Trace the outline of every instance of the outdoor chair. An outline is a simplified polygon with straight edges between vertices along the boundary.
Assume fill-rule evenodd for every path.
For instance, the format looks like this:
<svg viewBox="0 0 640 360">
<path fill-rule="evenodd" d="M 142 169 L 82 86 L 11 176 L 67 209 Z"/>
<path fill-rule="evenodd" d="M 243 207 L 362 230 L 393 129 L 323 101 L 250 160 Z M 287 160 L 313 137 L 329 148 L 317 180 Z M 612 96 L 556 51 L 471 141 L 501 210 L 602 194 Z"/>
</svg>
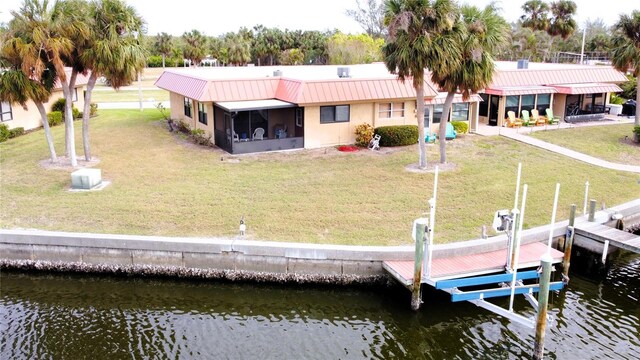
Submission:
<svg viewBox="0 0 640 360">
<path fill-rule="evenodd" d="M 508 111 L 508 117 L 509 118 L 505 119 L 507 128 L 508 127 L 518 127 L 522 126 L 522 122 L 520 119 L 516 118 L 515 113 L 514 111 Z"/>
<path fill-rule="evenodd" d="M 425 142 L 428 143 L 435 143 L 436 138 L 436 134 L 432 133 L 430 129 L 425 129 Z"/>
<path fill-rule="evenodd" d="M 234 130 L 233 132 L 233 136 L 230 134 L 232 133 L 231 129 L 226 129 L 227 139 L 230 144 L 232 141 L 237 142 L 239 141 L 239 137 L 237 133 Z"/>
<path fill-rule="evenodd" d="M 546 119 L 544 116 L 540 116 L 539 113 L 540 112 L 536 109 L 532 109 L 531 112 L 531 118 L 534 122 L 535 120 L 535 125 L 545 125 L 546 123 Z"/>
<path fill-rule="evenodd" d="M 373 150 L 379 150 L 380 148 L 379 142 L 380 142 L 381 137 L 379 134 L 375 134 L 373 138 L 370 141 L 369 146 L 368 144 L 368 149 Z"/>
<path fill-rule="evenodd" d="M 535 121 L 533 121 L 529 114 L 529 111 L 527 110 L 522 110 L 521 115 L 522 124 L 525 126 L 534 126 L 536 125 Z"/>
<path fill-rule="evenodd" d="M 558 117 L 554 117 L 552 109 L 548 108 L 546 110 L 547 120 L 548 124 L 552 125 L 559 124 L 560 120 L 560 118 Z"/>
<path fill-rule="evenodd" d="M 453 127 L 451 123 L 447 123 L 446 128 L 445 140 L 452 140 L 456 138 L 457 137 L 457 133 Z"/>
<path fill-rule="evenodd" d="M 263 128 L 256 128 L 253 134 L 252 139 L 253 140 L 263 140 L 265 131 Z"/>
</svg>

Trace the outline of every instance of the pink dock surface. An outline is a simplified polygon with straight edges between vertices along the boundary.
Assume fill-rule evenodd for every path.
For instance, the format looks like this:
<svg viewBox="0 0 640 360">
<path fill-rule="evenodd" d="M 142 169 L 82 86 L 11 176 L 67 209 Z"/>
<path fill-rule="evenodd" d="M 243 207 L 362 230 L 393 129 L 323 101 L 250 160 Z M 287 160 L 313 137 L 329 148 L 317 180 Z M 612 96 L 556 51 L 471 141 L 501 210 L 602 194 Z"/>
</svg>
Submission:
<svg viewBox="0 0 640 360">
<path fill-rule="evenodd" d="M 432 261 L 431 280 L 437 279 L 459 278 L 484 274 L 488 274 L 503 271 L 506 263 L 506 259 L 507 249 L 502 250 L 478 254 L 435 259 Z M 531 243 L 520 247 L 518 268 L 527 268 L 539 266 L 540 262 L 540 258 L 547 250 L 546 244 L 541 243 Z M 412 282 L 414 273 L 414 261 L 385 261 L 382 266 L 400 282 L 409 286 Z M 555 263 L 561 261 L 563 257 L 563 253 L 551 248 L 551 254 Z"/>
</svg>

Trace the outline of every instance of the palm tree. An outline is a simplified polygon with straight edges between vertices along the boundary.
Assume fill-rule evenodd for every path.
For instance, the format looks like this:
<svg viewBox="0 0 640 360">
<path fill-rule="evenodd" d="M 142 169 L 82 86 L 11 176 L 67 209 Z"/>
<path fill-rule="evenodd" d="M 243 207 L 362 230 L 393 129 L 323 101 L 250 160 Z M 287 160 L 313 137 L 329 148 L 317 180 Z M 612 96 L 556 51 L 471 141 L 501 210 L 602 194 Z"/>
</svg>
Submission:
<svg viewBox="0 0 640 360">
<path fill-rule="evenodd" d="M 51 162 L 57 162 L 57 157 L 44 103 L 48 101 L 50 97 L 53 85 L 53 81 L 48 81 L 45 79 L 42 83 L 31 79 L 19 68 L 19 58 L 12 58 L 13 66 L 0 72 L 0 101 L 20 104 L 26 111 L 27 107 L 27 101 L 32 100 L 40 113 L 46 139 L 50 153 Z M 54 73 L 54 69 L 46 69 L 50 77 Z M 9 57 L 5 57 L 6 60 L 9 61 Z M 46 74 L 43 79 L 48 76 Z M 18 62 L 14 61 L 18 59 Z"/>
<path fill-rule="evenodd" d="M 156 50 L 162 55 L 162 65 L 165 69 L 165 59 L 167 55 L 171 54 L 173 46 L 173 37 L 165 32 L 163 32 L 157 35 L 156 34 L 155 45 Z"/>
<path fill-rule="evenodd" d="M 493 54 L 497 51 L 499 47 L 508 38 L 509 24 L 498 14 L 499 10 L 493 3 L 482 10 L 474 6 L 463 6 L 461 10 L 463 27 L 459 37 L 454 38 L 461 42 L 457 45 L 461 50 L 461 64 L 457 67 L 443 67 L 432 70 L 432 80 L 443 90 L 447 91 L 447 96 L 444 105 L 439 129 L 440 163 L 446 163 L 446 144 L 445 139 L 447 123 L 455 94 L 461 92 L 463 100 L 467 100 L 472 93 L 476 93 L 490 84 L 495 70 L 495 62 Z"/>
<path fill-rule="evenodd" d="M 522 8 L 525 14 L 521 16 L 522 26 L 534 30 L 539 30 L 546 31 L 549 27 L 549 22 L 548 15 L 549 7 L 544 1 L 540 0 L 530 0 L 525 2 Z"/>
<path fill-rule="evenodd" d="M 96 0 L 90 4 L 88 20 L 91 25 L 92 32 L 90 40 L 82 44 L 79 66 L 90 71 L 85 97 L 83 116 L 83 144 L 85 160 L 90 161 L 91 157 L 89 134 L 90 110 L 92 91 L 99 76 L 104 76 L 115 90 L 129 84 L 136 79 L 138 73 L 144 68 L 146 61 L 146 51 L 139 41 L 138 37 L 142 32 L 143 21 L 133 7 L 127 5 L 121 0 Z"/>
<path fill-rule="evenodd" d="M 444 72 L 459 66 L 461 54 L 459 43 L 454 38 L 459 31 L 457 27 L 459 11 L 455 3 L 450 0 L 388 0 L 386 4 L 385 23 L 388 27 L 389 37 L 382 50 L 386 66 L 389 71 L 396 74 L 402 82 L 410 78 L 416 91 L 417 111 L 417 118 L 419 134 L 419 168 L 425 168 L 427 164 L 424 137 L 424 79 L 426 67 L 435 72 Z"/>
<path fill-rule="evenodd" d="M 183 51 L 183 56 L 191 61 L 192 66 L 198 66 L 204 57 L 207 45 L 207 40 L 205 36 L 197 30 L 193 30 L 190 32 L 185 32 L 182 36 L 185 43 L 185 47 Z"/>
<path fill-rule="evenodd" d="M 20 50 L 22 62 L 21 67 L 23 72 L 35 80 L 40 82 L 45 69 L 52 65 L 54 69 L 66 100 L 65 109 L 65 134 L 66 152 L 72 167 L 77 166 L 72 113 L 72 94 L 71 90 L 75 84 L 75 71 L 68 77 L 65 68 L 65 60 L 74 57 L 74 44 L 71 40 L 72 36 L 78 38 L 88 33 L 88 29 L 83 22 L 79 20 L 83 15 L 75 7 L 77 0 L 58 1 L 50 8 L 48 0 L 25 0 L 20 10 L 11 12 L 13 18 L 9 25 L 10 30 L 13 35 L 6 41 L 6 45 Z"/>
<path fill-rule="evenodd" d="M 560 0 L 551 4 L 551 10 L 552 18 L 548 28 L 548 33 L 552 36 L 560 36 L 564 41 L 577 29 L 577 24 L 573 17 L 578 9 L 574 1 L 568 0 Z"/>
<path fill-rule="evenodd" d="M 227 60 L 230 65 L 240 66 L 245 64 L 251 60 L 250 45 L 250 41 L 243 38 L 240 34 L 228 33 L 225 37 L 224 42 L 224 46 L 227 50 Z"/>
<path fill-rule="evenodd" d="M 614 34 L 612 42 L 613 47 L 611 51 L 612 62 L 614 67 L 620 71 L 624 72 L 631 71 L 636 78 L 638 89 L 640 89 L 640 11 L 635 10 L 629 15 L 623 14 L 614 26 Z M 640 112 L 636 107 L 635 122 L 635 126 L 640 126 Z M 640 105 L 640 90 L 636 96 L 636 102 Z"/>
</svg>

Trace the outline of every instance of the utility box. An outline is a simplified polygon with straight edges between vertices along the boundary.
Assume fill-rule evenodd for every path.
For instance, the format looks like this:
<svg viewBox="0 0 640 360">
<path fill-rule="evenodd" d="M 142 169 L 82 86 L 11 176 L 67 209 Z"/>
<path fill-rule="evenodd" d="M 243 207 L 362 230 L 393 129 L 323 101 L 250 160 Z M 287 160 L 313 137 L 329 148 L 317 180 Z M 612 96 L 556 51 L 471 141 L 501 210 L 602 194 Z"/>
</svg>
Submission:
<svg viewBox="0 0 640 360">
<path fill-rule="evenodd" d="M 94 188 L 102 183 L 101 173 L 101 169 L 81 169 L 71 173 L 72 189 L 77 189 L 88 190 Z"/>
</svg>

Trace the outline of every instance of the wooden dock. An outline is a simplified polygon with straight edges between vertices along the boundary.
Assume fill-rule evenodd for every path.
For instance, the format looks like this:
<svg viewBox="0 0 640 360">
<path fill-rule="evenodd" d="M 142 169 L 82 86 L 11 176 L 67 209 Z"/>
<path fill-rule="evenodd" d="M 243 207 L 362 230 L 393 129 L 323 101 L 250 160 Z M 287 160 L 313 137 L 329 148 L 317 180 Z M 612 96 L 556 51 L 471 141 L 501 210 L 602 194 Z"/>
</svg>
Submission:
<svg viewBox="0 0 640 360">
<path fill-rule="evenodd" d="M 607 241 L 613 246 L 640 254 L 640 237 L 631 233 L 617 229 L 594 222 L 583 222 L 585 223 L 576 224 L 575 231 L 576 236 L 580 236 L 603 243 Z"/>
<path fill-rule="evenodd" d="M 471 255 L 433 259 L 430 279 L 423 279 L 422 283 L 428 283 L 432 285 L 436 282 L 442 280 L 498 273 L 505 271 L 507 249 Z M 400 283 L 409 288 L 412 286 L 414 271 L 414 261 L 384 261 L 383 268 Z M 542 243 L 533 243 L 520 246 L 519 261 L 518 269 L 524 269 L 540 266 L 540 258 L 547 250 L 547 246 Z M 562 261 L 563 253 L 552 248 L 551 253 L 554 263 L 558 263 Z"/>
</svg>

